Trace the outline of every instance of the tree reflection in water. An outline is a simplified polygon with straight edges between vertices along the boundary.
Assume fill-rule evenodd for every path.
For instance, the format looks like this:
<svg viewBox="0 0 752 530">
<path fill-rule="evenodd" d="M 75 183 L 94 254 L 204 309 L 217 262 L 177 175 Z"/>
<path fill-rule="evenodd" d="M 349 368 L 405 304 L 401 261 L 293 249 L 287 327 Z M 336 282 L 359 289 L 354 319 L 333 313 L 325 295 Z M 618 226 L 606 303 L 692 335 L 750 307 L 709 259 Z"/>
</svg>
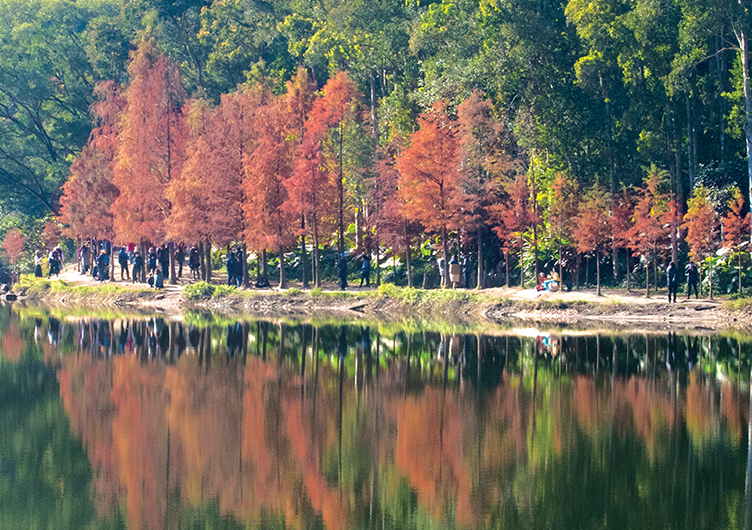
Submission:
<svg viewBox="0 0 752 530">
<path fill-rule="evenodd" d="M 61 528 L 121 527 L 134 529 L 223 528 L 724 528 L 748 526 L 751 496 L 749 486 L 749 337 L 669 334 L 594 334 L 497 329 L 484 334 L 356 323 L 314 324 L 280 320 L 208 322 L 189 314 L 181 322 L 157 318 L 74 318 L 40 312 L 16 314 L 0 309 L 0 418 L 0 521 L 22 521 L 20 528 L 61 520 L 64 502 L 80 506 Z M 44 500 L 31 507 L 16 486 L 24 480 L 24 488 Z"/>
</svg>

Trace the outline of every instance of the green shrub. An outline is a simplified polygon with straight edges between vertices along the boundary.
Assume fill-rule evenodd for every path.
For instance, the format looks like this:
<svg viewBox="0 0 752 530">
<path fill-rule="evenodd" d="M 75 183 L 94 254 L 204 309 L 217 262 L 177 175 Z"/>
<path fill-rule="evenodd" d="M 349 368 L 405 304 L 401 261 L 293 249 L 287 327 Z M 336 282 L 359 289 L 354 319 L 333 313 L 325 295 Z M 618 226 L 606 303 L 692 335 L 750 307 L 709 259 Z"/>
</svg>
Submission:
<svg viewBox="0 0 752 530">
<path fill-rule="evenodd" d="M 313 288 L 310 292 L 310 296 L 315 298 L 324 296 L 324 291 L 319 287 L 315 287 L 317 288 Z"/>
<path fill-rule="evenodd" d="M 183 293 L 186 298 L 190 300 L 193 300 L 202 298 L 211 297 L 215 290 L 215 286 L 211 284 L 204 281 L 200 281 L 194 284 L 188 285 L 184 288 Z"/>
<path fill-rule="evenodd" d="M 234 286 L 222 285 L 217 285 L 214 289 L 212 296 L 214 298 L 219 298 L 238 293 L 238 289 Z"/>
<path fill-rule="evenodd" d="M 286 294 L 290 296 L 296 296 L 300 295 L 304 292 L 303 291 L 297 288 L 293 287 L 286 290 Z"/>
</svg>

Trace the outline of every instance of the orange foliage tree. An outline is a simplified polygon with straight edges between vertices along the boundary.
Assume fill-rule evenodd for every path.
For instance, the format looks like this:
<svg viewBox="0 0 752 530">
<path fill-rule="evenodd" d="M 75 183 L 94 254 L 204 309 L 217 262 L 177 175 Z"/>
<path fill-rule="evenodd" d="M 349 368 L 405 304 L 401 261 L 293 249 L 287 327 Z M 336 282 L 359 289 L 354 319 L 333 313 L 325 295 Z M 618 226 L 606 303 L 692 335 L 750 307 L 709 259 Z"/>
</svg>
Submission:
<svg viewBox="0 0 752 530">
<path fill-rule="evenodd" d="M 600 279 L 600 260 L 601 254 L 607 247 L 612 235 L 612 230 L 609 212 L 610 197 L 608 191 L 599 185 L 595 185 L 586 192 L 584 201 L 579 204 L 579 211 L 573 233 L 578 252 L 584 253 L 593 252 L 596 262 L 597 280 L 596 295 L 601 296 Z"/>
<path fill-rule="evenodd" d="M 11 265 L 13 273 L 17 276 L 19 271 L 18 268 L 25 247 L 26 239 L 19 229 L 14 228 L 6 232 L 2 245 L 3 249 L 7 255 Z M 13 284 L 13 277 L 9 283 Z"/>
<path fill-rule="evenodd" d="M 709 190 L 703 186 L 699 186 L 694 191 L 692 196 L 688 202 L 688 209 L 684 217 L 683 227 L 687 230 L 686 240 L 690 248 L 690 256 L 702 265 L 705 256 L 712 254 L 716 244 L 716 233 L 719 222 L 718 215 L 710 199 Z M 710 299 L 713 295 L 712 272 L 712 262 L 711 260 L 709 273 L 710 287 Z"/>
<path fill-rule="evenodd" d="M 421 115 L 418 119 L 420 129 L 411 135 L 409 147 L 403 151 L 395 165 L 401 176 L 400 192 L 405 202 L 407 218 L 421 222 L 428 232 L 441 234 L 444 258 L 447 265 L 444 269 L 444 285 L 449 285 L 449 259 L 448 232 L 456 225 L 456 201 L 461 197 L 459 165 L 460 155 L 454 128 L 441 104 L 436 104 L 432 110 Z"/>
<path fill-rule="evenodd" d="M 668 235 L 663 219 L 668 208 L 667 196 L 661 192 L 660 188 L 668 176 L 668 172 L 658 169 L 654 164 L 649 170 L 645 182 L 645 188 L 641 190 L 641 195 L 635 207 L 634 214 L 634 222 L 630 234 L 630 248 L 640 255 L 645 262 L 646 272 L 646 296 L 649 296 L 649 267 L 652 261 L 655 273 L 655 282 L 657 290 L 657 261 L 658 253 L 664 249 Z"/>
<path fill-rule="evenodd" d="M 147 242 L 163 242 L 166 238 L 166 220 L 170 214 L 171 204 L 165 192 L 171 180 L 179 176 L 182 169 L 185 145 L 185 121 L 181 108 L 185 95 L 177 65 L 171 62 L 159 53 L 153 38 L 142 40 L 133 56 L 127 71 L 131 81 L 125 93 L 126 105 L 122 115 L 119 147 L 114 168 L 114 181 L 121 193 L 113 205 L 115 231 L 120 241 Z M 175 281 L 173 253 L 169 252 L 172 271 L 170 278 Z"/>
<path fill-rule="evenodd" d="M 305 135 L 306 126 L 306 120 L 316 98 L 316 88 L 304 67 L 299 67 L 293 80 L 287 82 L 287 92 L 285 97 L 290 123 L 290 134 L 295 143 L 295 157 L 299 156 Z M 301 257 L 301 268 L 303 289 L 309 287 L 308 281 L 306 239 L 308 231 L 306 216 L 306 210 L 289 200 L 284 207 L 300 217 Z M 296 162 L 292 162 L 294 167 Z"/>
<path fill-rule="evenodd" d="M 372 193 L 371 202 L 374 206 L 375 212 L 373 217 L 379 242 L 385 244 L 396 252 L 404 251 L 407 274 L 408 286 L 413 287 L 413 280 L 411 260 L 411 242 L 419 231 L 419 223 L 411 222 L 407 215 L 405 197 L 399 190 L 401 177 L 395 166 L 398 157 L 404 147 L 402 137 L 395 130 L 389 142 L 378 149 L 378 156 L 376 177 L 372 186 Z"/>
<path fill-rule="evenodd" d="M 492 214 L 496 225 L 494 229 L 497 234 L 504 242 L 503 249 L 505 256 L 507 275 L 506 285 L 509 286 L 509 251 L 516 250 L 519 254 L 520 278 L 520 286 L 524 288 L 524 267 L 523 262 L 524 240 L 524 234 L 537 219 L 533 211 L 532 204 L 531 191 L 527 183 L 527 176 L 520 172 L 515 180 L 507 183 L 505 187 L 507 196 L 500 202 L 492 207 Z"/>
<path fill-rule="evenodd" d="M 722 222 L 725 246 L 738 256 L 738 275 L 737 279 L 739 295 L 742 295 L 742 262 L 743 248 L 749 241 L 750 213 L 743 214 L 744 204 L 744 199 L 739 189 L 735 187 L 733 196 L 728 203 L 728 211 Z"/>
<path fill-rule="evenodd" d="M 114 236 L 113 217 L 113 204 L 119 193 L 113 181 L 113 168 L 118 146 L 118 120 L 126 102 L 120 92 L 120 88 L 113 81 L 105 81 L 97 84 L 94 90 L 97 101 L 92 106 L 96 127 L 92 130 L 87 144 L 71 165 L 71 175 L 63 187 L 63 194 L 60 200 L 61 204 L 60 220 L 65 226 L 65 233 L 72 237 L 94 238 L 112 240 Z"/>
<path fill-rule="evenodd" d="M 552 181 L 549 189 L 547 215 L 549 237 L 555 242 L 558 252 L 559 273 L 560 281 L 563 281 L 563 247 L 571 244 L 576 223 L 576 216 L 578 215 L 579 187 L 576 180 L 558 171 Z"/>
<path fill-rule="evenodd" d="M 215 113 L 206 100 L 192 100 L 186 104 L 184 111 L 187 129 L 186 150 L 186 159 L 180 174 L 174 176 L 167 185 L 166 196 L 171 206 L 169 216 L 166 223 L 167 235 L 170 239 L 186 243 L 205 242 L 207 246 L 211 245 L 212 236 L 216 233 L 216 187 L 221 181 L 217 171 L 216 156 L 219 152 L 216 140 L 217 136 Z M 205 281 L 211 280 L 211 267 L 206 267 L 203 272 Z M 233 211 L 231 202 L 224 210 L 228 212 Z"/>
<path fill-rule="evenodd" d="M 277 250 L 280 262 L 279 288 L 286 288 L 285 261 L 284 253 L 294 240 L 294 216 L 284 207 L 288 197 L 285 181 L 289 179 L 292 172 L 294 141 L 288 137 L 290 122 L 284 98 L 278 96 L 274 101 L 263 107 L 257 125 L 258 140 L 256 148 L 250 156 L 246 157 L 244 165 L 245 177 L 243 185 L 245 189 L 245 201 L 243 205 L 246 222 L 245 240 L 259 250 L 270 248 Z"/>
<path fill-rule="evenodd" d="M 216 111 L 214 126 L 216 133 L 216 150 L 214 154 L 214 163 L 217 176 L 212 202 L 214 237 L 217 244 L 224 245 L 233 241 L 242 240 L 241 253 L 244 286 L 249 284 L 245 239 L 246 227 L 242 206 L 245 202 L 244 171 L 244 161 L 256 147 L 256 126 L 260 108 L 271 100 L 272 95 L 267 83 L 261 82 L 249 87 L 241 87 L 233 94 L 223 95 Z"/>
<path fill-rule="evenodd" d="M 345 166 L 345 146 L 348 127 L 352 125 L 357 119 L 357 109 L 360 98 L 356 85 L 349 77 L 346 72 L 341 71 L 329 80 L 322 90 L 323 95 L 315 101 L 310 112 L 306 132 L 320 142 L 323 148 L 329 172 L 335 184 L 337 192 L 337 203 L 338 249 L 340 253 L 344 252 L 344 221 L 345 201 L 344 188 Z"/>
<path fill-rule="evenodd" d="M 634 215 L 634 207 L 631 194 L 629 189 L 625 187 L 614 199 L 611 219 L 613 236 L 613 248 L 618 250 L 623 249 L 626 255 L 626 282 L 627 292 L 630 292 L 630 248 L 632 233 L 632 226 Z"/>
<path fill-rule="evenodd" d="M 484 98 L 482 91 L 476 90 L 458 107 L 459 141 L 461 149 L 461 185 L 465 197 L 463 221 L 465 227 L 470 233 L 474 230 L 478 252 L 477 287 L 483 289 L 485 276 L 483 253 L 483 233 L 485 226 L 489 223 L 491 206 L 497 202 L 502 192 L 499 175 L 510 175 L 516 168 L 516 155 L 513 148 L 514 143 L 503 124 L 494 118 L 492 101 Z"/>
</svg>

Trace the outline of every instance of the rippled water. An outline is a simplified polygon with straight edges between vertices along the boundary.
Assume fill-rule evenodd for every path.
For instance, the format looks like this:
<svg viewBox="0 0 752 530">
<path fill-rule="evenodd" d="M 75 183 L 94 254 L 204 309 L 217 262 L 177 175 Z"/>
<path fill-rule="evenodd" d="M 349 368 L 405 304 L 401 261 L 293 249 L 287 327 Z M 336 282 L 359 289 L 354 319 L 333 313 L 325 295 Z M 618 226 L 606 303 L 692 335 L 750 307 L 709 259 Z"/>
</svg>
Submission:
<svg viewBox="0 0 752 530">
<path fill-rule="evenodd" d="M 181 323 L 142 317 L 109 318 L 0 306 L 0 529 L 284 529 L 336 529 L 531 528 L 552 529 L 749 528 L 752 508 L 749 432 L 750 337 L 739 335 L 607 334 L 496 328 L 487 330 L 352 323 L 302 323 L 291 321 L 228 321 L 187 314 Z"/>
</svg>

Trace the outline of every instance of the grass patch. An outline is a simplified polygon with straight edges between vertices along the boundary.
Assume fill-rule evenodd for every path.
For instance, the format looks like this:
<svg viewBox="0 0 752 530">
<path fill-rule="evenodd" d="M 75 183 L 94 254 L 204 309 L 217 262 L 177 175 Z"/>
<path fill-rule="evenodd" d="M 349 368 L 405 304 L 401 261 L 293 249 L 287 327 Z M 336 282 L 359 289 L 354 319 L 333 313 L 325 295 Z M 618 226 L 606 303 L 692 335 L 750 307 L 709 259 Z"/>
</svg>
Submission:
<svg viewBox="0 0 752 530">
<path fill-rule="evenodd" d="M 212 294 L 212 298 L 221 298 L 232 295 L 238 293 L 238 289 L 234 286 L 222 285 L 215 286 Z"/>
<path fill-rule="evenodd" d="M 310 292 L 310 297 L 315 298 L 321 297 L 324 295 L 324 291 L 319 287 L 315 287 L 317 288 L 313 288 Z"/>
<path fill-rule="evenodd" d="M 193 300 L 210 297 L 214 294 L 215 286 L 205 281 L 196 282 L 198 283 L 186 285 L 183 290 L 183 295 L 189 300 Z"/>
<path fill-rule="evenodd" d="M 286 295 L 291 296 L 297 296 L 303 294 L 302 290 L 298 288 L 293 287 L 288 289 L 285 292 Z"/>
<path fill-rule="evenodd" d="M 745 310 L 752 309 L 752 298 L 747 297 L 743 298 L 740 298 L 733 300 L 728 301 L 724 303 L 725 307 L 731 310 Z"/>
<path fill-rule="evenodd" d="M 474 290 L 456 289 L 439 289 L 427 290 L 410 287 L 399 287 L 389 283 L 385 283 L 380 285 L 375 292 L 377 296 L 394 299 L 401 300 L 412 305 L 442 303 L 471 303 L 480 302 L 488 299 L 487 295 Z"/>
</svg>

